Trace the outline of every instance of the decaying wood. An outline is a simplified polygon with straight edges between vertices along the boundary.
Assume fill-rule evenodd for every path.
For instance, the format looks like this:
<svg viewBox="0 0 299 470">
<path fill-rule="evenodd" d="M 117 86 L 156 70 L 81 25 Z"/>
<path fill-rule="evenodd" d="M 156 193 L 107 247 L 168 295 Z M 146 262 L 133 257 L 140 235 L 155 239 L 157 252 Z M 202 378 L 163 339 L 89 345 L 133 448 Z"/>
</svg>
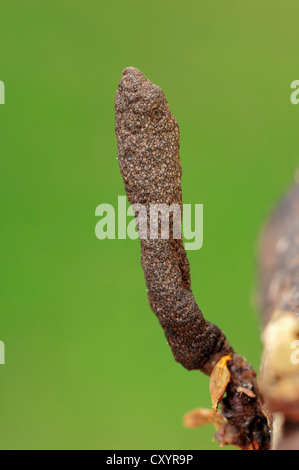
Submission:
<svg viewBox="0 0 299 470">
<path fill-rule="evenodd" d="M 182 241 L 173 237 L 174 226 L 170 222 L 170 234 L 168 239 L 163 238 L 159 227 L 158 239 L 151 239 L 148 232 L 140 236 L 141 252 L 141 261 L 147 286 L 149 302 L 163 329 L 176 360 L 189 370 L 198 369 L 210 376 L 223 356 L 230 356 L 227 366 L 229 373 L 229 382 L 224 391 L 220 388 L 220 394 L 227 393 L 221 401 L 221 412 L 226 421 L 216 434 L 221 444 L 233 444 L 245 449 L 269 449 L 269 431 L 268 422 L 263 410 L 263 405 L 256 381 L 256 374 L 246 360 L 235 353 L 221 330 L 215 325 L 206 320 L 196 303 L 191 288 L 189 265 Z M 178 205 L 182 212 L 181 167 L 179 153 L 179 126 L 171 113 L 163 91 L 143 76 L 139 70 L 129 67 L 124 70 L 115 98 L 116 120 L 116 133 L 118 145 L 118 159 L 129 202 L 133 205 L 141 204 L 146 207 L 147 215 L 149 220 L 151 204 Z"/>
<path fill-rule="evenodd" d="M 277 209 L 264 231 L 260 249 L 261 268 L 260 283 L 260 302 L 263 313 L 263 336 L 264 350 L 259 383 L 269 411 L 273 414 L 274 424 L 274 448 L 288 448 L 292 446 L 299 450 L 299 434 L 298 430 L 299 416 L 299 354 L 296 356 L 296 348 L 299 353 L 299 209 L 299 187 L 297 183 L 287 195 Z"/>
</svg>

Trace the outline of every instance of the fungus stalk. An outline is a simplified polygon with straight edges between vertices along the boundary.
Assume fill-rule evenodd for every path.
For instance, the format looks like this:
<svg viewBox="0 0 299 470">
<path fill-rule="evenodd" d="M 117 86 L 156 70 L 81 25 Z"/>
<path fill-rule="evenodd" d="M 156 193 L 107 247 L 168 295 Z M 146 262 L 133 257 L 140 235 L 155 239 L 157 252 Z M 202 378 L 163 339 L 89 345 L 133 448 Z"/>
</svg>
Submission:
<svg viewBox="0 0 299 470">
<path fill-rule="evenodd" d="M 158 233 L 154 240 L 150 235 L 150 225 L 140 238 L 141 252 L 141 261 L 147 287 L 149 304 L 161 324 L 176 361 L 182 364 L 188 370 L 199 370 L 209 376 L 227 368 L 229 375 L 224 387 L 221 383 L 225 374 L 218 375 L 213 391 L 216 402 L 215 409 L 221 402 L 221 414 L 224 419 L 216 435 L 222 445 L 229 444 L 236 445 L 243 449 L 268 449 L 270 440 L 268 422 L 263 409 L 263 404 L 256 380 L 255 372 L 246 360 L 234 352 L 223 332 L 215 325 L 206 320 L 196 303 L 191 288 L 188 259 L 181 239 L 174 238 L 174 217 L 170 218 L 169 236 L 166 240 L 161 232 L 161 214 L 157 213 Z M 135 210 L 136 221 L 138 227 L 138 208 L 141 203 L 146 209 L 148 221 L 152 204 L 163 204 L 169 207 L 173 205 L 179 206 L 182 214 L 181 167 L 179 153 L 179 128 L 162 90 L 150 81 L 136 68 L 129 67 L 124 70 L 115 98 L 116 122 L 116 132 L 118 147 L 118 159 L 128 199 Z M 223 369 L 215 369 L 224 357 Z"/>
</svg>

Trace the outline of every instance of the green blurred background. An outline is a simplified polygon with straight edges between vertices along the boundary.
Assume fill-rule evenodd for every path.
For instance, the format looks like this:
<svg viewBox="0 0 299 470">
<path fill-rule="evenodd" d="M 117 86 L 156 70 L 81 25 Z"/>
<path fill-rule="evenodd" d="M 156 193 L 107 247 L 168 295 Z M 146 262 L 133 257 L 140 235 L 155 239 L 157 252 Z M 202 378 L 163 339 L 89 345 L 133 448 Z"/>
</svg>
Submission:
<svg viewBox="0 0 299 470">
<path fill-rule="evenodd" d="M 114 95 L 124 66 L 137 66 L 149 78 L 163 88 L 180 126 L 184 203 L 204 203 L 204 248 L 189 253 L 194 294 L 207 318 L 222 327 L 237 351 L 245 356 L 258 368 L 261 352 L 258 313 L 253 301 L 256 278 L 256 247 L 259 230 L 268 213 L 290 183 L 299 160 L 298 145 L 298 108 L 290 103 L 290 83 L 299 78 L 298 47 L 298 2 L 294 0 L 200 1 L 155 0 L 147 1 L 10 0 L 0 2 L 0 79 L 6 84 L 6 104 L 0 107 L 1 149 L 0 189 L 1 199 L 1 246 L 0 339 L 5 342 L 7 364 L 0 367 L 0 448 L 8 449 L 217 449 L 217 444 L 212 442 L 213 427 L 189 430 L 182 427 L 182 415 L 193 408 L 210 406 L 208 379 L 198 372 L 188 372 L 174 361 L 161 329 L 147 302 L 145 284 L 140 264 L 139 242 L 128 240 L 98 240 L 95 236 L 95 207 L 102 203 L 117 204 L 117 196 L 125 194 L 116 156 L 116 141 L 114 133 Z"/>
</svg>

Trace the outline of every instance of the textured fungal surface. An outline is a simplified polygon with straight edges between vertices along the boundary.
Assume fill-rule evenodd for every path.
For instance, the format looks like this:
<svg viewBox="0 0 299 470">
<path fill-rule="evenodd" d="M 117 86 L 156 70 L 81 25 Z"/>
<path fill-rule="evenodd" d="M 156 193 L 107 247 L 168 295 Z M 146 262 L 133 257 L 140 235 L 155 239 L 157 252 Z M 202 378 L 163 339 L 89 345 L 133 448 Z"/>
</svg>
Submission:
<svg viewBox="0 0 299 470">
<path fill-rule="evenodd" d="M 228 366 L 233 377 L 227 388 L 227 401 L 223 400 L 223 412 L 228 421 L 221 433 L 220 439 L 226 443 L 234 443 L 248 449 L 252 444 L 254 432 L 258 434 L 258 448 L 268 448 L 268 430 L 265 417 L 262 412 L 254 372 L 249 364 L 242 358 L 234 353 L 222 331 L 215 325 L 205 320 L 192 294 L 189 271 L 189 265 L 183 245 L 182 240 L 174 237 L 174 217 L 170 217 L 169 239 L 164 239 L 161 227 L 161 214 L 157 213 L 158 233 L 155 239 L 150 236 L 149 223 L 147 233 L 140 238 L 141 248 L 141 261 L 147 286 L 149 302 L 163 329 L 175 359 L 188 369 L 199 369 L 210 376 L 220 358 L 229 354 L 232 358 Z M 179 153 L 179 128 L 176 120 L 171 112 L 163 91 L 149 80 L 137 68 L 129 67 L 124 70 L 115 98 L 116 122 L 116 133 L 118 145 L 118 159 L 127 195 L 131 204 L 145 206 L 148 218 L 153 204 L 177 205 L 182 213 L 181 168 Z M 236 391 L 238 387 L 249 388 L 254 391 L 254 398 Z"/>
</svg>

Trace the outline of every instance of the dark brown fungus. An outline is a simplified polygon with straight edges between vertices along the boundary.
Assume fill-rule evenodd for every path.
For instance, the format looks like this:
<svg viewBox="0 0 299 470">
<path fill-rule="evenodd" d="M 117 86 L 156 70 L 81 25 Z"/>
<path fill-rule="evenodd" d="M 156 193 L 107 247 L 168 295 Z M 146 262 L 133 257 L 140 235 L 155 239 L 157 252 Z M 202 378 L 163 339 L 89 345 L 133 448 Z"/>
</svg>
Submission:
<svg viewBox="0 0 299 470">
<path fill-rule="evenodd" d="M 174 217 L 170 217 L 169 237 L 164 239 L 161 227 L 161 213 L 157 212 L 158 232 L 156 240 L 151 238 L 149 222 L 147 233 L 140 239 L 141 247 L 141 262 L 144 272 L 150 305 L 161 325 L 176 360 L 189 370 L 198 369 L 210 376 L 218 361 L 226 355 L 233 357 L 228 366 L 232 378 L 226 390 L 226 396 L 222 401 L 222 415 L 227 418 L 226 424 L 217 433 L 222 444 L 235 444 L 245 449 L 252 448 L 267 449 L 269 445 L 269 432 L 267 420 L 262 410 L 262 404 L 255 378 L 255 372 L 245 359 L 235 354 L 222 331 L 215 325 L 205 320 L 192 295 L 188 261 L 182 240 L 174 237 Z M 138 204 L 145 206 L 149 221 L 152 204 L 176 205 L 182 213 L 181 167 L 179 153 L 179 128 L 176 120 L 171 113 L 168 103 L 162 90 L 150 81 L 137 68 L 129 67 L 124 70 L 115 98 L 116 122 L 116 133 L 118 145 L 118 159 L 127 195 L 131 205 Z M 246 387 L 254 393 L 255 399 L 237 392 L 238 387 Z"/>
</svg>

